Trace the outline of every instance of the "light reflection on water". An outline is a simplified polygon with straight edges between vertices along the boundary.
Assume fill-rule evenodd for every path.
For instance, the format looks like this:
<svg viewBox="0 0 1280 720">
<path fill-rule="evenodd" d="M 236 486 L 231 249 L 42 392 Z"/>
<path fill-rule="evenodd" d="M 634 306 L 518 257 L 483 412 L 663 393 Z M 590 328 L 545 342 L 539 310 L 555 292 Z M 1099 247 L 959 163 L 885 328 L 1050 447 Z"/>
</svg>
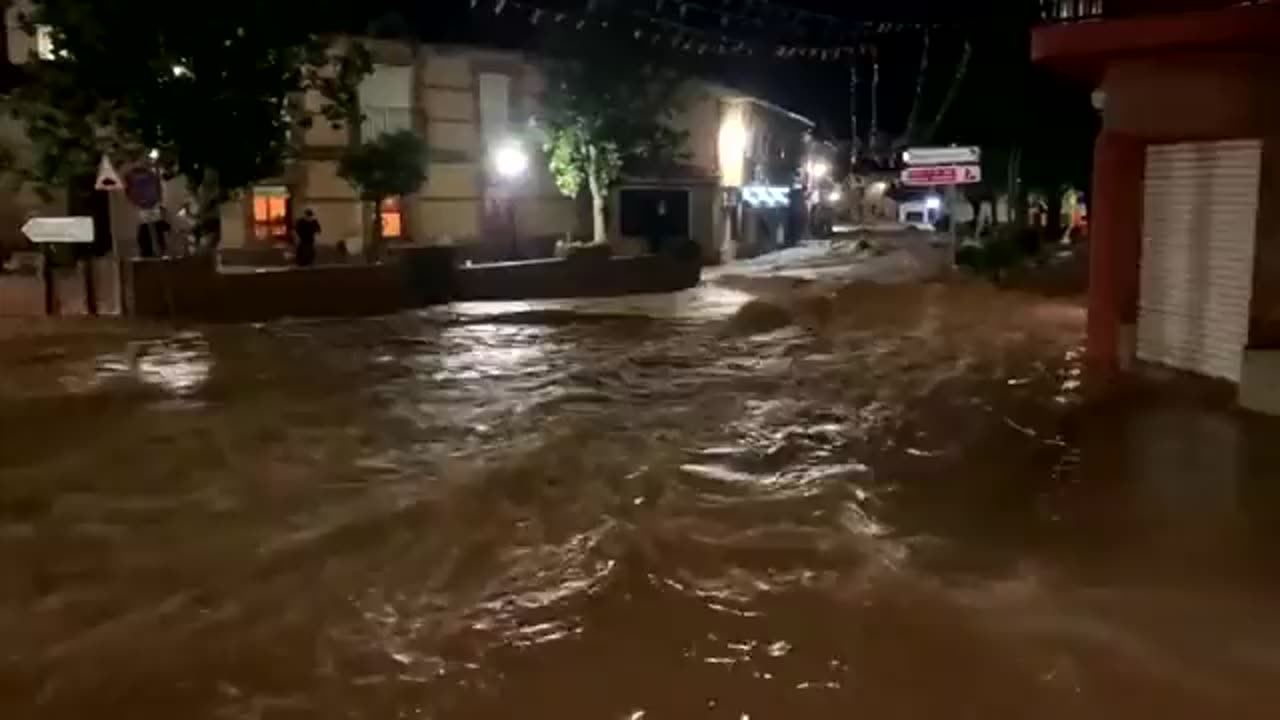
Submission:
<svg viewBox="0 0 1280 720">
<path fill-rule="evenodd" d="M 106 708 L 128 718 L 673 717 L 904 717 L 1265 717 L 1275 706 L 1280 626 L 1273 620 L 1276 456 L 1269 423 L 1138 395 L 1124 405 L 1085 404 L 1076 315 L 970 288 L 852 289 L 783 310 L 758 306 L 726 318 L 718 299 L 679 298 L 694 317 L 617 311 L 587 318 L 563 307 L 477 308 L 366 320 L 228 327 L 38 351 L 32 361 L 3 361 L 0 399 L 0 717 L 91 718 Z"/>
</svg>

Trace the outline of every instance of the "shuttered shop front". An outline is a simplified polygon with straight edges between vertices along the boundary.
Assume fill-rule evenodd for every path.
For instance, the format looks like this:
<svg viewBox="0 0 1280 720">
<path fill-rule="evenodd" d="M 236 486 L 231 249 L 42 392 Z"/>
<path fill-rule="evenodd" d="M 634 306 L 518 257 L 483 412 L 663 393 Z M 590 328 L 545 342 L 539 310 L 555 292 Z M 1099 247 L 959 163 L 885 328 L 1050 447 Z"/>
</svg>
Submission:
<svg viewBox="0 0 1280 720">
<path fill-rule="evenodd" d="M 1137 333 L 1137 352 L 1139 359 L 1213 377 L 1239 381 L 1244 348 L 1247 343 L 1253 273 L 1262 143 L 1258 140 L 1151 145 L 1146 153 L 1140 302 Z"/>
</svg>

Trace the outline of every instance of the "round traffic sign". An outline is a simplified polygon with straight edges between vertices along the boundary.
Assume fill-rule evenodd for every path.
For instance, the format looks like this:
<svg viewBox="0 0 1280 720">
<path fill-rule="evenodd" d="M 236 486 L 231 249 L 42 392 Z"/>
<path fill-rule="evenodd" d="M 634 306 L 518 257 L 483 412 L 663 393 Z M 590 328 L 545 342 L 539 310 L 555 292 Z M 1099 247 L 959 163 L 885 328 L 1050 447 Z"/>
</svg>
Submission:
<svg viewBox="0 0 1280 720">
<path fill-rule="evenodd" d="M 136 206 L 142 209 L 152 209 L 160 203 L 162 194 L 162 187 L 160 179 L 156 172 L 148 168 L 139 166 L 128 171 L 125 176 L 125 193 L 129 200 Z"/>
</svg>

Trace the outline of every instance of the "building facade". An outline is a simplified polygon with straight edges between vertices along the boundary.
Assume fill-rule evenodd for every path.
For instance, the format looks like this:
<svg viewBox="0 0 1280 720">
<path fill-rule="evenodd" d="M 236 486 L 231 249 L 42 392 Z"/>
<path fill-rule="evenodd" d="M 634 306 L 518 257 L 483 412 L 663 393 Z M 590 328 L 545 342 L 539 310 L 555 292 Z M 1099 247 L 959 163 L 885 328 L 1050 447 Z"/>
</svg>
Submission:
<svg viewBox="0 0 1280 720">
<path fill-rule="evenodd" d="M 1280 96 L 1274 89 L 1280 65 L 1280 5 L 1270 1 L 1186 0 L 1055 0 L 1045 4 L 1047 23 L 1033 31 L 1033 58 L 1091 85 L 1103 123 L 1096 147 L 1092 205 L 1088 341 L 1090 361 L 1104 371 L 1122 370 L 1138 362 L 1156 364 L 1226 381 L 1237 388 L 1242 405 L 1280 413 Z"/>
<path fill-rule="evenodd" d="M 821 165 L 829 172 L 833 161 L 831 147 L 815 142 L 813 121 L 764 100 L 715 83 L 689 81 L 679 99 L 679 109 L 672 124 L 687 135 L 686 162 L 662 178 L 624 177 L 614 193 L 613 236 L 623 252 L 634 252 L 644 247 L 647 233 L 657 225 L 665 207 L 676 220 L 665 223 L 668 234 L 680 235 L 681 229 L 700 246 L 706 262 L 720 263 L 774 249 L 797 240 L 803 234 L 810 169 Z"/>
<path fill-rule="evenodd" d="M 334 126 L 321 120 L 299 131 L 297 156 L 279 177 L 265 178 L 240 192 L 220 208 L 220 250 L 225 260 L 252 264 L 281 259 L 280 248 L 290 241 L 293 225 L 305 210 L 313 210 L 323 229 L 319 240 L 321 260 L 340 246 L 350 255 L 358 255 L 371 235 L 376 212 L 389 242 L 457 245 L 463 258 L 479 261 L 537 258 L 551 255 L 558 240 L 590 236 L 590 208 L 584 198 L 564 198 L 551 177 L 535 123 L 546 82 L 538 59 L 523 53 L 477 47 L 419 44 L 401 41 L 360 40 L 371 52 L 375 69 L 359 86 L 362 127 Z M 776 234 L 778 188 L 789 191 L 802 183 L 813 124 L 800 116 L 720 86 L 691 79 L 684 84 L 673 124 L 687 135 L 685 163 L 660 177 L 625 177 L 613 191 L 609 218 L 615 253 L 632 254 L 657 248 L 664 238 L 690 238 L 698 244 L 708 262 L 734 257 L 761 233 Z M 351 145 L 397 129 L 419 133 L 428 148 L 427 181 L 419 191 L 372 208 L 338 172 L 340 158 Z M 9 195 L 0 205 L 0 235 L 8 233 L 16 244 L 24 243 L 17 230 L 27 216 L 80 212 L 66 195 L 45 201 L 26 191 Z M 139 214 L 117 193 L 110 193 L 101 207 L 119 251 L 131 255 Z M 11 62 L 24 62 L 41 54 L 41 36 L 28 36 L 16 18 L 17 4 L 10 7 L 5 30 Z M 504 180 L 494 170 L 495 151 L 515 143 L 529 158 L 527 172 Z M 183 179 L 165 182 L 164 204 L 171 214 L 191 199 Z M 20 125 L 8 119 L 0 129 L 11 147 L 21 149 L 24 139 Z M 323 101 L 316 93 L 304 99 L 312 110 Z M 773 188 L 772 192 L 750 192 L 751 188 Z"/>
<path fill-rule="evenodd" d="M 472 245 L 486 238 L 556 238 L 577 228 L 577 204 L 558 192 L 528 131 L 544 84 L 537 64 L 517 53 L 475 48 L 367 41 L 375 62 L 374 71 L 360 83 L 359 96 L 364 119 L 361 128 L 337 127 L 320 121 L 305 131 L 299 158 L 282 177 L 262 181 L 222 208 L 223 248 L 251 247 L 288 238 L 290 224 L 303 208 L 313 209 L 324 229 L 321 242 L 332 246 L 340 242 L 355 253 L 370 235 L 374 209 L 361 202 L 355 189 L 338 175 L 339 158 L 350 144 L 390 131 L 411 130 L 423 137 L 428 148 L 428 180 L 415 195 L 390 199 L 379 209 L 386 238 L 420 243 Z M 532 157 L 527 173 L 516 181 L 502 183 L 490 167 L 495 149 L 503 143 L 519 142 Z M 319 105 L 319 95 L 307 98 L 308 104 Z"/>
</svg>

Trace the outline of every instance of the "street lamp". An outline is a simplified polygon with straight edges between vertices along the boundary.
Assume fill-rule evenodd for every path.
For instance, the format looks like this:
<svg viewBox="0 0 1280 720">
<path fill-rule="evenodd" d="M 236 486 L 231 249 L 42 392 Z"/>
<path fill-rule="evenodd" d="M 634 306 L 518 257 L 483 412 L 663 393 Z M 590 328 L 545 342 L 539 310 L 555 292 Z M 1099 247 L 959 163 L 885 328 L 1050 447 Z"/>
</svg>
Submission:
<svg viewBox="0 0 1280 720">
<path fill-rule="evenodd" d="M 493 232 L 507 236 L 510 246 L 509 260 L 521 259 L 516 222 L 514 196 L 517 182 L 527 174 L 530 166 L 530 157 L 521 143 L 515 139 L 507 139 L 500 142 L 492 148 L 490 155 L 490 164 L 497 181 L 493 185 L 491 198 L 487 203 L 486 213 L 495 225 Z"/>
<path fill-rule="evenodd" d="M 809 175 L 812 180 L 820 180 L 825 178 L 830 173 L 831 169 L 830 164 L 824 160 L 819 159 L 811 162 L 808 167 Z"/>
<path fill-rule="evenodd" d="M 517 141 L 506 141 L 496 147 L 492 154 L 492 161 L 493 167 L 499 178 L 505 181 L 515 180 L 523 176 L 528 170 L 530 163 L 529 155 Z"/>
</svg>

